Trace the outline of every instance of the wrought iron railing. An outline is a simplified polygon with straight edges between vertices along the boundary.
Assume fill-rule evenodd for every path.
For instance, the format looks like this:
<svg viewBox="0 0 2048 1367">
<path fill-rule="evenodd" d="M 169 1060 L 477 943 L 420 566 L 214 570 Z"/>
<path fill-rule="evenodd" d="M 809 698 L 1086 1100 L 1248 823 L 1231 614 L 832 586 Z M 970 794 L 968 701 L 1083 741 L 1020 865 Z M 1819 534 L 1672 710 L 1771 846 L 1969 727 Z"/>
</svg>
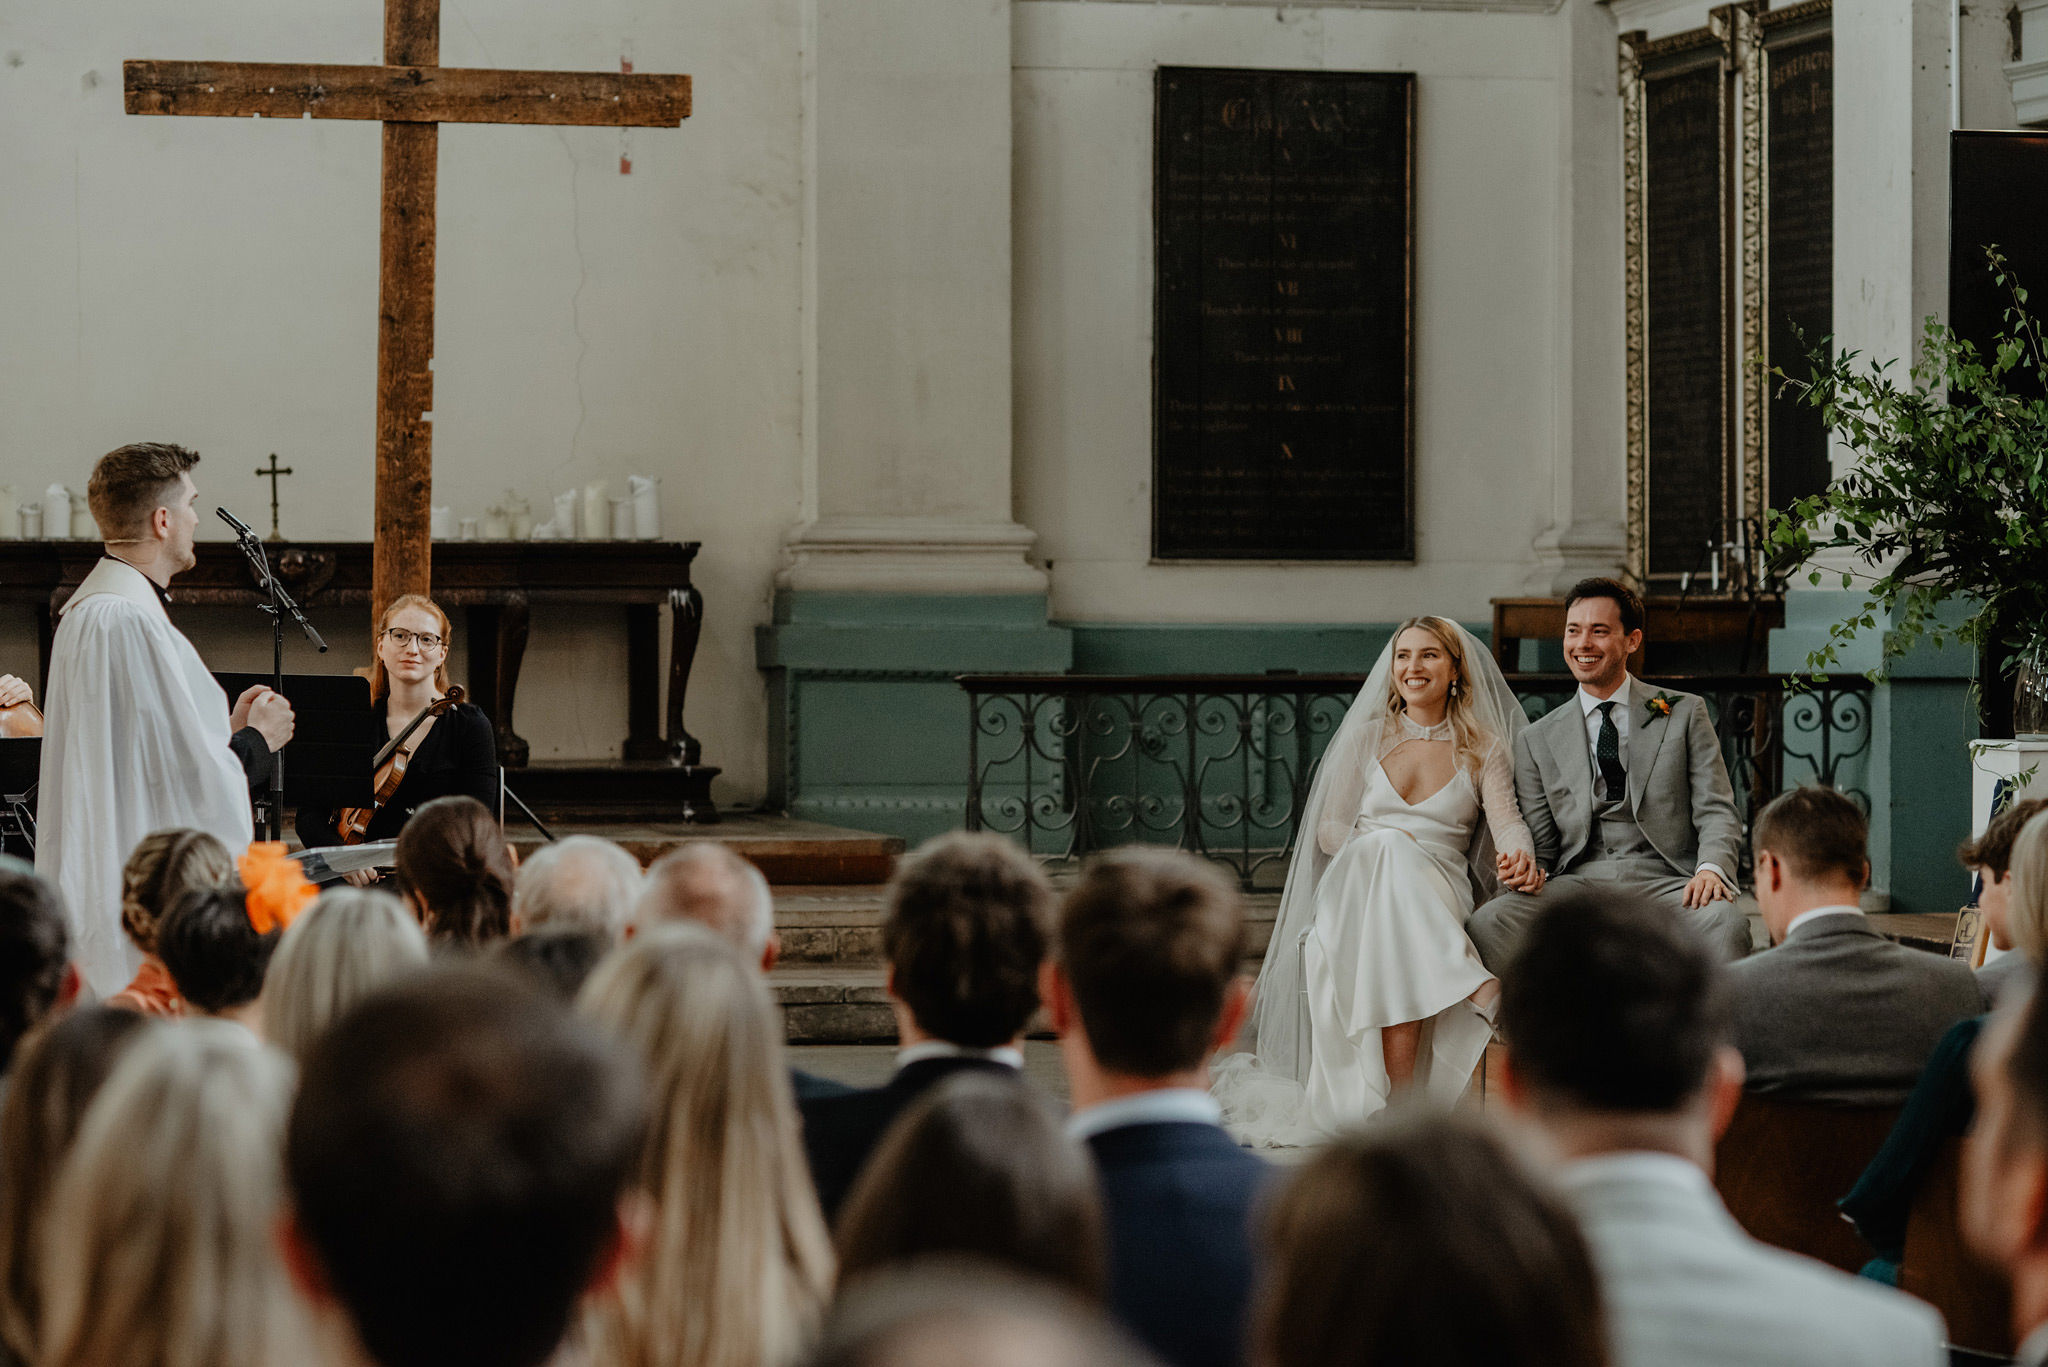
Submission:
<svg viewBox="0 0 2048 1367">
<path fill-rule="evenodd" d="M 1277 887 L 1282 882 L 1315 765 L 1363 681 L 1363 675 L 1272 674 L 1241 676 L 968 675 L 960 678 L 971 708 L 966 826 L 1010 834 L 1039 856 L 1068 861 L 1117 844 L 1156 843 L 1189 849 L 1230 866 L 1247 890 Z M 1817 781 L 1841 788 L 1864 802 L 1871 740 L 1870 683 L 1857 675 L 1811 682 L 1774 675 L 1660 677 L 1651 684 L 1700 694 L 1709 705 L 1745 824 L 1786 786 Z M 1508 676 L 1532 720 L 1570 698 L 1577 688 L 1570 675 Z"/>
</svg>

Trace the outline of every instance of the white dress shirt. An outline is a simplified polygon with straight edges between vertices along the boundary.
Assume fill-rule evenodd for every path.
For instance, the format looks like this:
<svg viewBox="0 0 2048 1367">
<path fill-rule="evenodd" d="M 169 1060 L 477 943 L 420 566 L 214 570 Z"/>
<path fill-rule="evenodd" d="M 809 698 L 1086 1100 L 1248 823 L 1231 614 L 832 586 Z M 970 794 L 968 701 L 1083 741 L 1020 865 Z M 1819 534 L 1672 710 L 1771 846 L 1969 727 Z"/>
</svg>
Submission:
<svg viewBox="0 0 2048 1367">
<path fill-rule="evenodd" d="M 1628 769 L 1629 742 L 1632 723 L 1629 704 L 1634 679 L 1625 671 L 1620 685 L 1610 697 L 1602 698 L 1592 694 L 1582 685 L 1577 695 L 1584 719 L 1596 801 L 1604 802 L 1608 798 L 1606 782 L 1598 761 L 1599 736 L 1603 723 L 1599 708 L 1608 701 L 1615 703 L 1611 713 L 1618 735 L 1618 760 L 1625 775 Z M 1733 877 L 1716 863 L 1701 860 L 1696 870 L 1712 871 L 1730 890 L 1736 889 Z"/>
<path fill-rule="evenodd" d="M 1084 1108 L 1069 1117 L 1066 1127 L 1072 1137 L 1083 1142 L 1096 1134 L 1133 1125 L 1167 1123 L 1202 1123 L 1220 1126 L 1222 1115 L 1221 1107 L 1209 1091 L 1187 1088 L 1162 1088 L 1133 1094 Z"/>
<path fill-rule="evenodd" d="M 1818 918 L 1835 915 L 1853 915 L 1860 916 L 1864 914 L 1860 907 L 1848 905 L 1833 905 L 1810 909 L 1794 917 L 1787 927 L 1784 938 L 1789 939 L 1801 925 Z"/>
<path fill-rule="evenodd" d="M 901 1049 L 896 1056 L 896 1066 L 899 1070 L 912 1064 L 933 1059 L 977 1059 L 999 1064 L 1021 1071 L 1025 1063 L 1021 1050 L 1010 1046 L 1000 1046 L 986 1049 L 962 1046 L 939 1040 L 928 1040 Z"/>
</svg>

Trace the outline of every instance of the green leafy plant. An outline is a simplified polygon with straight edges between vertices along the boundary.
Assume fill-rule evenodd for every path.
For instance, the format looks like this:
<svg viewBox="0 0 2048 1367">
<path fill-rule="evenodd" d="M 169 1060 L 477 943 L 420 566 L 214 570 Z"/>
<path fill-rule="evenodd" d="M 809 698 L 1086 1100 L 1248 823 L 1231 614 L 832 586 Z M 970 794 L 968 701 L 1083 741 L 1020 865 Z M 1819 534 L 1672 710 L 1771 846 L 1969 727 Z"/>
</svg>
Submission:
<svg viewBox="0 0 2048 1367">
<path fill-rule="evenodd" d="M 1780 575 L 1800 569 L 1818 586 L 1826 573 L 1809 565 L 1820 551 L 1848 551 L 1863 570 L 1840 573 L 1842 588 L 1861 582 L 1865 600 L 1806 661 L 1816 675 L 1834 665 L 1851 639 L 1886 622 L 1879 672 L 1921 640 L 1938 646 L 1952 640 L 2000 652 L 2001 674 L 2020 661 L 2039 666 L 2048 645 L 2048 368 L 2048 347 L 2002 254 L 1987 251 L 1992 277 L 2012 298 L 1989 356 L 1930 316 L 1925 325 L 1920 356 L 1901 384 L 1896 362 L 1866 363 L 1853 351 L 1830 360 L 1825 344 L 1810 355 L 1811 375 L 1803 380 L 1773 372 L 1802 401 L 1819 408 L 1829 433 L 1856 455 L 1858 464 L 1820 493 L 1766 519 L 1765 552 Z M 1970 607 L 1959 624 L 1937 615 L 1936 609 L 1954 599 Z"/>
</svg>

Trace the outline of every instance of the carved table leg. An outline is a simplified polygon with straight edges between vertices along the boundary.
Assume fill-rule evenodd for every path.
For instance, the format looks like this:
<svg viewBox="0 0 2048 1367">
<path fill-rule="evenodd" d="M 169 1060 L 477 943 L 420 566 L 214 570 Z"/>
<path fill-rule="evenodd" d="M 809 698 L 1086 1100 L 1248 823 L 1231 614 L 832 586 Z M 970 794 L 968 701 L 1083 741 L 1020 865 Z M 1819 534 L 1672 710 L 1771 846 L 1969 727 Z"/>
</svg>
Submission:
<svg viewBox="0 0 2048 1367">
<path fill-rule="evenodd" d="M 685 729 L 683 722 L 684 705 L 688 681 L 702 629 L 703 599 L 699 590 L 692 586 L 686 589 L 671 591 L 669 600 L 673 618 L 667 715 L 668 754 L 672 761 L 694 766 L 702 763 L 701 743 Z"/>
<path fill-rule="evenodd" d="M 530 606 L 524 593 L 513 593 L 502 606 L 496 637 L 495 715 L 500 763 L 508 768 L 524 768 L 529 761 L 530 745 L 514 731 L 514 702 L 530 628 Z"/>
<path fill-rule="evenodd" d="M 660 729 L 659 604 L 632 604 L 627 607 L 628 644 L 628 708 L 629 734 L 621 749 L 626 761 L 658 761 L 668 758 L 668 748 Z"/>
</svg>

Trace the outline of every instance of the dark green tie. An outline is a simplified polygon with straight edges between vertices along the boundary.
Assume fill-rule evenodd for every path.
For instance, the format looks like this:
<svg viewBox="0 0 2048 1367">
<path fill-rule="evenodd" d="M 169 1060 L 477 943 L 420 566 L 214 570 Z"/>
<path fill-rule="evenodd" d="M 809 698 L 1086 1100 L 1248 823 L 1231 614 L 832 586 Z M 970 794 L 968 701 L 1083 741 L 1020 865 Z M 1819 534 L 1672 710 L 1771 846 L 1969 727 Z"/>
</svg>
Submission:
<svg viewBox="0 0 2048 1367">
<path fill-rule="evenodd" d="M 1606 785 L 1607 801 L 1625 800 L 1627 793 L 1626 775 L 1620 763 L 1619 734 L 1613 716 L 1613 710 L 1617 704 L 1611 700 L 1598 705 L 1597 709 L 1602 716 L 1597 745 L 1597 762 Z"/>
</svg>

